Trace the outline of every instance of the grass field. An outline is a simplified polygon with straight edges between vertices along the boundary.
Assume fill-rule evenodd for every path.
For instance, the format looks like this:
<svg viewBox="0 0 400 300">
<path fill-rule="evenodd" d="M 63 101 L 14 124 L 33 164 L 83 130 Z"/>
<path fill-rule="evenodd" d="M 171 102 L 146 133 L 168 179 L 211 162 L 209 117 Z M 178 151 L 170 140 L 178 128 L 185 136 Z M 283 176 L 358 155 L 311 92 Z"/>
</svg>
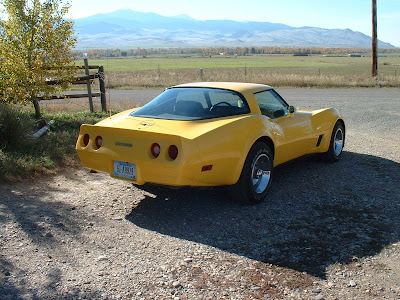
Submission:
<svg viewBox="0 0 400 300">
<path fill-rule="evenodd" d="M 389 55 L 378 59 L 379 64 L 378 68 L 379 74 L 378 80 L 371 78 L 371 57 L 340 57 L 318 56 L 266 55 L 256 55 L 241 57 L 177 57 L 131 58 L 117 58 L 90 60 L 91 65 L 103 65 L 106 71 L 106 82 L 108 88 L 145 88 L 164 87 L 176 84 L 193 81 L 248 81 L 268 84 L 281 87 L 371 87 L 377 86 L 388 87 L 400 87 L 400 55 Z M 82 64 L 78 60 L 76 64 Z"/>
<path fill-rule="evenodd" d="M 103 65 L 107 71 L 120 71 L 124 72 L 131 71 L 158 70 L 197 69 L 201 68 L 206 69 L 245 68 L 265 68 L 278 69 L 283 68 L 282 73 L 287 71 L 296 73 L 302 69 L 310 69 L 317 73 L 320 68 L 333 75 L 370 73 L 371 65 L 371 57 L 335 57 L 313 56 L 271 55 L 254 55 L 256 56 L 236 57 L 196 57 L 174 58 L 116 58 L 92 60 L 91 64 Z M 400 66 L 400 57 L 398 56 L 379 57 L 379 63 L 381 68 L 381 72 L 386 75 L 394 75 L 394 71 L 396 67 Z"/>
</svg>

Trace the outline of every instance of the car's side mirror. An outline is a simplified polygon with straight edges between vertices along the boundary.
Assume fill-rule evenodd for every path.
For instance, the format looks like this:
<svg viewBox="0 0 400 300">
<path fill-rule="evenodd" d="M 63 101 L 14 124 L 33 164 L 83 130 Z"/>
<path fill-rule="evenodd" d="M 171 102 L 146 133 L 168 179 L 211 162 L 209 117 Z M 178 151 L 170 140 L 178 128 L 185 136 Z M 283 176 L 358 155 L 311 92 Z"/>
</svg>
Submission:
<svg viewBox="0 0 400 300">
<path fill-rule="evenodd" d="M 290 105 L 289 108 L 289 113 L 293 113 L 297 110 L 296 109 L 294 106 Z"/>
<path fill-rule="evenodd" d="M 278 118 L 284 116 L 285 114 L 285 110 L 281 109 L 280 109 L 276 111 L 275 110 L 273 114 L 274 118 Z"/>
</svg>

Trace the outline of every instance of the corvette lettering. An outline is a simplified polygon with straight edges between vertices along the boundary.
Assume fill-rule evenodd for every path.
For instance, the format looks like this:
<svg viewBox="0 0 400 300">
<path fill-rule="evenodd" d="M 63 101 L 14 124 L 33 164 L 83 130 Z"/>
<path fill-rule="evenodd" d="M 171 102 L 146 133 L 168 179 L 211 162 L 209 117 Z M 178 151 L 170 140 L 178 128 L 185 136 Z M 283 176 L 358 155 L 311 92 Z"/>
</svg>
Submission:
<svg viewBox="0 0 400 300">
<path fill-rule="evenodd" d="M 115 145 L 118 146 L 128 147 L 132 147 L 134 146 L 130 143 L 116 142 L 115 141 Z"/>
</svg>

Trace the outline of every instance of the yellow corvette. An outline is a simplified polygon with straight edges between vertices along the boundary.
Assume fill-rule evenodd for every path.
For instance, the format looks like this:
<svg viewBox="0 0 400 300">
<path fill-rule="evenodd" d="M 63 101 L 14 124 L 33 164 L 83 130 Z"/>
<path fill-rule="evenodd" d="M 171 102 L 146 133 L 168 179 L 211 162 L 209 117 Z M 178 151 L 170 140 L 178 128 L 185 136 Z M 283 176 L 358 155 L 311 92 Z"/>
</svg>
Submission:
<svg viewBox="0 0 400 300">
<path fill-rule="evenodd" d="M 108 173 L 113 177 L 130 181 L 138 185 L 149 183 L 171 186 L 221 186 L 230 185 L 236 199 L 244 203 L 258 203 L 265 198 L 272 182 L 274 167 L 295 158 L 312 153 L 322 153 L 332 162 L 339 160 L 344 146 L 345 136 L 345 127 L 344 122 L 337 110 L 332 108 L 309 111 L 297 109 L 290 105 L 270 86 L 258 84 L 242 83 L 202 82 L 179 85 L 166 90 L 156 98 L 138 110 L 133 109 L 117 114 L 94 125 L 82 125 L 76 145 L 76 150 L 83 165 L 91 169 Z"/>
</svg>

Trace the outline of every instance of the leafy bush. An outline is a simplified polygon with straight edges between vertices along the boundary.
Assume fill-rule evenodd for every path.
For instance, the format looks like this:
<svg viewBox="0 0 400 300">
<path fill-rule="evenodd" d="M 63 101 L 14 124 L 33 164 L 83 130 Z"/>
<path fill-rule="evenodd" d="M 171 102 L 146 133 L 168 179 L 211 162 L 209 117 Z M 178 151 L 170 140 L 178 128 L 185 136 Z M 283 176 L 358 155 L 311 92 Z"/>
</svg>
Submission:
<svg viewBox="0 0 400 300">
<path fill-rule="evenodd" d="M 34 122 L 27 113 L 20 111 L 16 106 L 5 104 L 0 103 L 0 149 L 3 149 L 8 146 L 15 146 L 26 143 L 27 139 L 27 135 L 33 130 L 34 126 Z"/>
<path fill-rule="evenodd" d="M 75 145 L 79 132 L 80 125 L 84 123 L 89 124 L 93 124 L 108 116 L 106 113 L 91 113 L 87 112 L 67 113 L 62 113 L 45 115 L 47 120 L 54 120 L 54 123 L 46 134 L 40 138 L 27 140 L 25 136 L 28 131 L 25 129 L 20 131 L 18 140 L 11 138 L 12 143 L 5 142 L 6 147 L 0 148 L 0 181 L 9 181 L 32 178 L 38 174 L 50 174 L 60 171 L 63 167 L 76 164 L 77 160 Z M 32 129 L 34 124 L 33 115 L 30 121 L 29 115 L 20 112 L 15 108 L 7 106 L 6 110 L 11 109 L 15 115 L 19 115 L 19 120 L 24 120 L 18 123 L 16 117 L 12 118 L 6 113 L 2 113 L 10 119 L 4 128 L 9 132 L 10 123 L 15 123 L 14 128 L 18 124 L 24 127 L 28 123 L 32 124 Z M 26 124 L 23 126 L 20 123 Z"/>
</svg>

